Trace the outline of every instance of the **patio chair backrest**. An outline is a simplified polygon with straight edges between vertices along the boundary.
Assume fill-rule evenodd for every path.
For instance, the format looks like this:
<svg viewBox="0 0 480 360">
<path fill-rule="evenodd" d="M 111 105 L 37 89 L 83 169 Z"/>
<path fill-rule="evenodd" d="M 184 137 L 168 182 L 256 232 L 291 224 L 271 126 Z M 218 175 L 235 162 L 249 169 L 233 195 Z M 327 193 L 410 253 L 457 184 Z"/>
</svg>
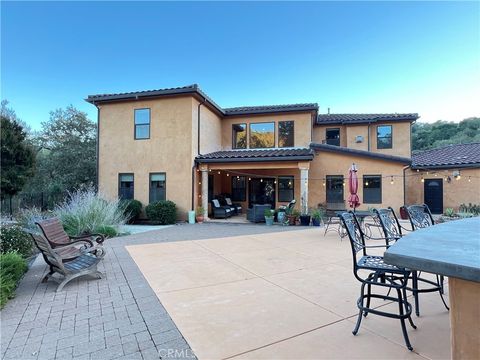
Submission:
<svg viewBox="0 0 480 360">
<path fill-rule="evenodd" d="M 339 215 L 339 216 L 346 230 L 347 235 L 350 241 L 353 259 L 354 268 L 354 272 L 356 275 L 357 267 L 357 257 L 359 252 L 361 252 L 363 256 L 366 256 L 365 239 L 359 222 L 353 212 L 345 212 Z"/>
<path fill-rule="evenodd" d="M 415 205 L 407 206 L 406 209 L 413 231 L 431 226 L 435 224 L 434 220 L 429 208 L 426 204 L 421 205 Z"/>
<path fill-rule="evenodd" d="M 402 237 L 402 232 L 400 224 L 394 212 L 393 208 L 389 207 L 385 209 L 374 209 L 374 214 L 377 215 L 373 218 L 378 222 L 386 240 L 386 245 L 388 246 L 392 244 L 390 243 L 395 241 Z"/>
<path fill-rule="evenodd" d="M 234 205 L 233 204 L 230 198 L 226 197 L 225 198 L 226 204 L 230 206 Z"/>
<path fill-rule="evenodd" d="M 219 200 L 215 199 L 214 199 L 211 201 L 213 206 L 216 208 L 222 207 L 220 205 L 220 204 Z"/>
<path fill-rule="evenodd" d="M 30 233 L 36 246 L 39 250 L 47 263 L 57 271 L 61 273 L 65 273 L 65 269 L 61 257 L 54 251 L 49 242 L 44 236 L 31 232 Z"/>
<path fill-rule="evenodd" d="M 55 217 L 55 218 L 46 219 L 35 223 L 41 230 L 45 238 L 53 248 L 59 245 L 70 244 L 71 240 L 68 235 L 65 231 L 59 219 Z"/>
</svg>

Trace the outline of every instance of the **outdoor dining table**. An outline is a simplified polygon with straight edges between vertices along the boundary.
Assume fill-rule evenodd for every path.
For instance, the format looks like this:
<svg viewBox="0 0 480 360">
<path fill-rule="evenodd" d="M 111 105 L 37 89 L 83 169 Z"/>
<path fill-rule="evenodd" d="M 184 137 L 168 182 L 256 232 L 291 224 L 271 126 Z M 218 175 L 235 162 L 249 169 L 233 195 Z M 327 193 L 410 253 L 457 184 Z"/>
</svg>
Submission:
<svg viewBox="0 0 480 360">
<path fill-rule="evenodd" d="M 389 264 L 414 270 L 448 276 L 450 307 L 451 346 L 451 359 L 480 359 L 480 217 L 447 222 L 415 231 L 407 235 L 398 241 L 387 250 L 384 255 L 384 261 Z"/>
</svg>

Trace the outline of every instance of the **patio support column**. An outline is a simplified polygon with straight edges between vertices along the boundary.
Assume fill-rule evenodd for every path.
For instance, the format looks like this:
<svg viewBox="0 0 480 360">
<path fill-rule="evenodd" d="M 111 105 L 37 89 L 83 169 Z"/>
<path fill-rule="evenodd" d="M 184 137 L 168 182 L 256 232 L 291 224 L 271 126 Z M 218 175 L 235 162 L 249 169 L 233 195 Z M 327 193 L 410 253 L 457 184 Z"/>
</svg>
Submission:
<svg viewBox="0 0 480 360">
<path fill-rule="evenodd" d="M 300 186 L 301 200 L 301 209 L 302 213 L 307 213 L 308 209 L 308 177 L 309 169 L 306 167 L 300 167 L 300 178 L 301 182 Z"/>
<path fill-rule="evenodd" d="M 201 176 L 201 203 L 204 210 L 204 214 L 203 214 L 205 219 L 208 219 L 208 179 L 209 171 L 207 166 L 201 166 L 200 169 L 202 175 Z"/>
</svg>

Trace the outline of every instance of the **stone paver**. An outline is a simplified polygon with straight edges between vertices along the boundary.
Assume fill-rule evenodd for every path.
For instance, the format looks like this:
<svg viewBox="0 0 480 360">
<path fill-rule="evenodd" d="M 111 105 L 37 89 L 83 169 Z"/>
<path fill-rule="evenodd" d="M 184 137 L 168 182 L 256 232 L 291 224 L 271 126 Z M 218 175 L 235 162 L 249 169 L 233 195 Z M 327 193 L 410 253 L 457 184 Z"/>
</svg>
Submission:
<svg viewBox="0 0 480 360">
<path fill-rule="evenodd" d="M 70 283 L 59 293 L 54 292 L 58 284 L 51 282 L 39 283 L 46 272 L 46 266 L 42 258 L 38 257 L 21 282 L 16 292 L 16 297 L 10 301 L 0 313 L 1 319 L 1 332 L 0 355 L 2 359 L 124 359 L 195 358 L 194 354 L 178 329 L 126 250 L 126 245 L 147 244 L 162 242 L 207 239 L 230 236 L 256 234 L 268 232 L 289 231 L 296 228 L 276 226 L 233 224 L 206 224 L 180 225 L 108 240 L 105 245 L 108 253 L 98 267 L 105 276 L 102 280 L 79 279 Z"/>
</svg>

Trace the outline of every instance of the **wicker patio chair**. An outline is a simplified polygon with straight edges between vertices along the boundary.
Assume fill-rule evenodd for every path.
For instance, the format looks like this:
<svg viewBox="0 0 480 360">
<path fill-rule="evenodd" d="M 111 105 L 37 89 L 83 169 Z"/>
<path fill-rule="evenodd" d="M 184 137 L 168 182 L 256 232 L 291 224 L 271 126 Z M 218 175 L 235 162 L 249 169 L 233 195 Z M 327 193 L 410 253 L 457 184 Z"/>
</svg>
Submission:
<svg viewBox="0 0 480 360">
<path fill-rule="evenodd" d="M 78 247 L 64 247 L 64 245 L 82 243 L 84 248 L 87 247 L 94 247 L 94 243 L 101 245 L 105 239 L 102 234 L 92 234 L 74 237 L 70 237 L 65 231 L 58 217 L 36 222 L 36 225 L 40 228 L 43 235 L 53 249 L 58 249 L 57 251 L 64 261 L 69 261 L 76 258 L 82 254 Z"/>
<path fill-rule="evenodd" d="M 41 281 L 45 282 L 51 279 L 59 284 L 55 292 L 60 292 L 67 283 L 76 278 L 86 275 L 90 275 L 98 278 L 102 278 L 103 274 L 97 270 L 97 265 L 101 259 L 105 256 L 105 251 L 101 245 L 97 246 L 84 248 L 80 250 L 81 254 L 72 260 L 65 262 L 59 252 L 59 250 L 63 250 L 77 246 L 78 242 L 64 245 L 60 245 L 53 249 L 45 237 L 39 234 L 30 233 L 33 239 L 35 244 L 41 253 L 46 262 L 50 266 L 50 270 Z M 55 272 L 59 274 L 60 278 L 54 276 Z"/>
<path fill-rule="evenodd" d="M 405 321 L 407 318 L 411 326 L 416 329 L 411 317 L 412 307 L 408 302 L 406 292 L 410 271 L 391 265 L 385 263 L 382 256 L 370 255 L 368 253 L 369 249 L 376 248 L 386 248 L 386 245 L 366 245 L 365 236 L 358 220 L 352 212 L 340 214 L 340 218 L 346 230 L 346 233 L 350 241 L 353 259 L 353 272 L 355 277 L 361 284 L 360 296 L 357 301 L 357 305 L 359 312 L 356 325 L 352 333 L 356 335 L 360 327 L 362 316 L 366 316 L 370 313 L 377 315 L 400 320 L 402 331 L 406 346 L 409 350 L 413 350 L 407 333 Z M 388 312 L 370 307 L 371 299 L 379 299 L 386 300 L 398 303 L 398 313 Z M 392 289 L 396 291 L 397 297 L 372 292 L 372 289 Z"/>
</svg>

